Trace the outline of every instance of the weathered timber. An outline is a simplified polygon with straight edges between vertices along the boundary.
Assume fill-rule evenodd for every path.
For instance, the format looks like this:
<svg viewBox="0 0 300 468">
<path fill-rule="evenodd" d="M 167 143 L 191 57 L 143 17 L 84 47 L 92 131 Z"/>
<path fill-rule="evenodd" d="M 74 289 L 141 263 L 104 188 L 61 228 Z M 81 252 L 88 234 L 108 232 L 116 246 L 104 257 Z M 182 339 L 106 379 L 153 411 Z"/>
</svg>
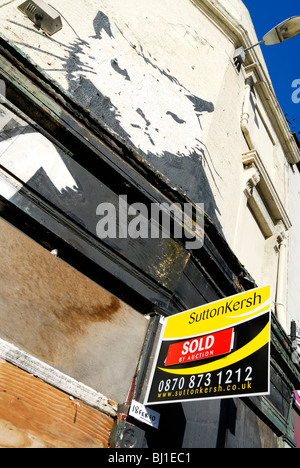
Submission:
<svg viewBox="0 0 300 468">
<path fill-rule="evenodd" d="M 0 447 L 6 448 L 108 448 L 108 441 L 114 419 L 94 409 L 47 384 L 39 379 L 0 359 Z"/>
</svg>

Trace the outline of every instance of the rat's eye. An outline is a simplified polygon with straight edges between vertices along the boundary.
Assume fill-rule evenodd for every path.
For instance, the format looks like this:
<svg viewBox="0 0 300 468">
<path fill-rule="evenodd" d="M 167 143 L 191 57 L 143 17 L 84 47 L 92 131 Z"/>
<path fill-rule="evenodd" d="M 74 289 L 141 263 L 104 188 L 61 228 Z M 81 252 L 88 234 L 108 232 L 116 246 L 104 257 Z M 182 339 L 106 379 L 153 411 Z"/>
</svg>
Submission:
<svg viewBox="0 0 300 468">
<path fill-rule="evenodd" d="M 176 114 L 171 112 L 172 111 L 168 111 L 166 114 L 166 115 L 170 115 L 174 120 L 175 121 L 180 124 L 186 123 L 186 121 L 182 119 L 179 118 Z"/>
</svg>

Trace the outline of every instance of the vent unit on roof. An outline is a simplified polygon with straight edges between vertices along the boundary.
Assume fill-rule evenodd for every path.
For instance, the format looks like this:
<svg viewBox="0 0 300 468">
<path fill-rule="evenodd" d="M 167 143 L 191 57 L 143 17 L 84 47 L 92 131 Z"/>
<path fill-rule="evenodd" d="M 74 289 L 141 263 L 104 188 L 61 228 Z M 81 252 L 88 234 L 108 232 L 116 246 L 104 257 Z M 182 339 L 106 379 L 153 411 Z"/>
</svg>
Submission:
<svg viewBox="0 0 300 468">
<path fill-rule="evenodd" d="M 61 29 L 62 29 L 62 21 L 60 15 L 51 7 L 42 0 L 34 0 L 36 1 L 27 0 L 17 7 L 18 9 L 28 17 L 34 24 L 42 29 L 49 35 L 52 35 Z"/>
</svg>

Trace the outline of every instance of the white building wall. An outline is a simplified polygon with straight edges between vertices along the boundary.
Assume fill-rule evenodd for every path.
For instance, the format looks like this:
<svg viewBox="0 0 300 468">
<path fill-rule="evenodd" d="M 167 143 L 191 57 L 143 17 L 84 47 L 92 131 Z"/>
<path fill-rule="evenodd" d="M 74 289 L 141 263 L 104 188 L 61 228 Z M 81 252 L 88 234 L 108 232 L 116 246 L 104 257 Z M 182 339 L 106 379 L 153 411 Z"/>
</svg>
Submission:
<svg viewBox="0 0 300 468">
<path fill-rule="evenodd" d="M 274 305 L 277 301 L 277 272 L 279 256 L 278 244 L 290 227 L 288 200 L 288 179 L 289 165 L 287 151 L 282 147 L 283 136 L 288 130 L 279 106 L 271 107 L 276 100 L 260 48 L 250 54 L 245 65 L 239 73 L 233 62 L 234 51 L 241 39 L 251 44 L 255 43 L 257 38 L 248 12 L 241 0 L 204 1 L 174 0 L 113 0 L 96 0 L 66 1 L 52 0 L 51 4 L 63 15 L 63 29 L 51 38 L 36 30 L 12 3 L 1 9 L 4 34 L 92 112 L 107 127 L 136 151 L 178 190 L 185 192 L 194 202 L 204 203 L 205 209 L 236 254 L 259 285 L 272 284 Z"/>
<path fill-rule="evenodd" d="M 300 178 L 299 169 L 295 166 L 290 169 L 290 210 L 292 222 L 292 227 L 289 233 L 289 264 L 288 275 L 289 273 L 288 281 L 289 292 L 288 313 L 288 322 L 295 320 L 299 330 L 300 328 L 300 290 L 299 286 L 300 272 L 300 245 L 299 241 L 300 225 L 300 213 L 299 209 L 300 203 Z"/>
</svg>

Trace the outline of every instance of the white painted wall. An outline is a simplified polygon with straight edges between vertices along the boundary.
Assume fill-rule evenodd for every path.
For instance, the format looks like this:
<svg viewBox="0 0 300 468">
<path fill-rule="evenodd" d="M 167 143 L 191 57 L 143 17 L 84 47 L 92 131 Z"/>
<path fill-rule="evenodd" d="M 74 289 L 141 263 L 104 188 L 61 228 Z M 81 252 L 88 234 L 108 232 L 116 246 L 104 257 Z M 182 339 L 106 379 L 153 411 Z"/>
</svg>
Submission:
<svg viewBox="0 0 300 468">
<path fill-rule="evenodd" d="M 299 329 L 300 329 L 300 290 L 299 286 L 300 272 L 300 241 L 299 237 L 300 229 L 300 175 L 299 170 L 296 166 L 290 169 L 290 213 L 293 224 L 289 234 L 289 267 L 288 271 L 289 275 L 288 279 L 289 279 L 288 285 L 289 289 L 288 316 L 288 321 L 295 320 Z"/>
<path fill-rule="evenodd" d="M 247 206 L 245 195 L 245 171 L 241 155 L 255 148 L 268 176 L 268 185 L 274 189 L 280 204 L 288 216 L 288 164 L 274 120 L 260 95 L 262 89 L 257 85 L 252 93 L 247 115 L 252 146 L 246 139 L 241 128 L 241 118 L 245 111 L 246 91 L 246 72 L 236 70 L 232 59 L 236 46 L 233 37 L 238 34 L 250 43 L 255 43 L 257 38 L 248 12 L 241 0 L 204 1 L 176 0 L 176 7 L 173 0 L 113 0 L 95 0 L 65 1 L 52 0 L 51 4 L 63 15 L 64 28 L 50 38 L 33 28 L 31 23 L 18 11 L 14 2 L 1 9 L 5 35 L 17 45 L 92 112 L 99 120 L 138 152 L 174 186 L 185 192 L 196 202 L 205 204 L 205 209 L 242 262 L 259 285 L 272 284 L 275 303 L 278 256 L 277 246 L 278 226 L 274 230 L 274 235 L 267 240 L 263 236 L 255 218 Z M 272 85 L 260 50 L 256 49 L 256 56 L 266 81 L 266 87 L 272 94 Z M 218 15 L 211 16 L 209 8 L 218 10 Z M 74 183 L 67 176 L 64 180 L 73 187 Z M 64 167 L 56 165 L 58 172 L 64 173 Z M 56 160 L 59 165 L 59 154 Z"/>
</svg>

